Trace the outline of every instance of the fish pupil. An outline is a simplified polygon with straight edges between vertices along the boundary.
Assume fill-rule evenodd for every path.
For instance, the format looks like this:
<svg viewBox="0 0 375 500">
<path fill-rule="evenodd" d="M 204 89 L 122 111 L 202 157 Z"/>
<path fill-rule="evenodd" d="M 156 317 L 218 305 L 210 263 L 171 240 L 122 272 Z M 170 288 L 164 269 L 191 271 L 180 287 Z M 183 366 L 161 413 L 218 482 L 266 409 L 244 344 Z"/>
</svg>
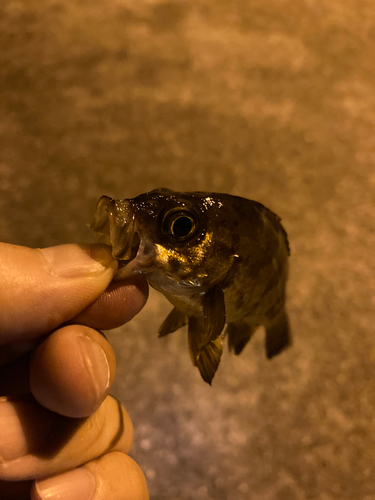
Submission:
<svg viewBox="0 0 375 500">
<path fill-rule="evenodd" d="M 177 237 L 184 237 L 188 236 L 191 232 L 193 228 L 193 222 L 191 218 L 186 216 L 179 216 L 173 223 L 171 229 L 172 234 Z"/>
</svg>

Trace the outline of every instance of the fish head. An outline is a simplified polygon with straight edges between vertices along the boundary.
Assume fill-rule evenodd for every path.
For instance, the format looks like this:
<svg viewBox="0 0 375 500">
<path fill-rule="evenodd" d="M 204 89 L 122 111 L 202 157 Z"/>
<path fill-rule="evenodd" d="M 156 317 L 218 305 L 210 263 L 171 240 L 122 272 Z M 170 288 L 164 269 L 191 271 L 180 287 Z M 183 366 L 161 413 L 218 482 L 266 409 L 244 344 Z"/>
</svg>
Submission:
<svg viewBox="0 0 375 500">
<path fill-rule="evenodd" d="M 195 292 L 199 289 L 203 291 L 223 279 L 231 267 L 235 257 L 233 237 L 231 229 L 231 221 L 226 217 L 224 205 L 219 199 L 204 193 L 181 193 L 165 189 L 158 189 L 130 199 L 117 200 L 104 196 L 99 200 L 92 228 L 99 233 L 101 242 L 111 245 L 113 255 L 119 262 L 118 278 L 123 278 L 135 273 L 144 273 L 151 284 L 162 291 L 184 294 L 188 291 Z"/>
</svg>

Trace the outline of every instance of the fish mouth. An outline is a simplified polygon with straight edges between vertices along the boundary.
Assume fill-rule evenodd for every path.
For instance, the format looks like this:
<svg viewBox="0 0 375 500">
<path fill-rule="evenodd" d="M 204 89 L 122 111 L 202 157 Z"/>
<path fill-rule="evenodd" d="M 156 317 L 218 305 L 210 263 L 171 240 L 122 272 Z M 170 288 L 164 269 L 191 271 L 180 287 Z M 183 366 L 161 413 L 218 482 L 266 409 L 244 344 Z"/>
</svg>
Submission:
<svg viewBox="0 0 375 500">
<path fill-rule="evenodd" d="M 152 272 L 153 266 L 154 252 L 150 250 L 149 246 L 145 240 L 141 238 L 137 231 L 135 233 L 131 245 L 128 251 L 127 258 L 118 260 L 118 269 L 114 276 L 114 280 L 121 280 L 136 274 L 140 274 L 147 275 Z"/>
<path fill-rule="evenodd" d="M 149 263 L 149 256 L 144 256 L 145 245 L 137 229 L 134 210 L 130 200 L 115 200 L 107 196 L 102 196 L 98 202 L 96 211 L 94 217 L 94 221 L 91 227 L 98 235 L 99 242 L 106 244 L 112 247 L 112 256 L 118 260 L 118 270 L 113 279 L 122 279 L 135 273 L 139 272 L 143 272 L 143 268 Z"/>
</svg>

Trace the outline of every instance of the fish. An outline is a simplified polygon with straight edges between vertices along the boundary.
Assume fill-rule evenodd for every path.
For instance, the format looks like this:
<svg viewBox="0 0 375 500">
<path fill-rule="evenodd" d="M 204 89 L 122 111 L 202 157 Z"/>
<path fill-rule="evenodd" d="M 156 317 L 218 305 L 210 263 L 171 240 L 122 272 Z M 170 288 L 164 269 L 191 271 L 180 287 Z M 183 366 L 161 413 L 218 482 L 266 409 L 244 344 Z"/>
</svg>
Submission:
<svg viewBox="0 0 375 500">
<path fill-rule="evenodd" d="M 118 260 L 119 266 L 115 279 L 123 279 L 139 273 L 145 276 L 152 287 L 162 293 L 174 307 L 159 329 L 159 337 L 163 337 L 188 324 L 188 343 L 192 364 L 198 368 L 203 380 L 210 385 L 219 365 L 223 350 L 223 339 L 227 337 L 229 349 L 237 355 L 241 353 L 257 329 L 262 325 L 265 330 L 265 349 L 267 358 L 273 358 L 292 343 L 286 304 L 286 290 L 290 252 L 287 234 L 278 216 L 259 202 L 228 194 L 208 192 L 179 192 L 164 188 L 159 188 L 130 199 L 117 200 L 104 195 L 99 199 L 92 226 L 100 242 L 111 246 L 113 257 Z"/>
</svg>

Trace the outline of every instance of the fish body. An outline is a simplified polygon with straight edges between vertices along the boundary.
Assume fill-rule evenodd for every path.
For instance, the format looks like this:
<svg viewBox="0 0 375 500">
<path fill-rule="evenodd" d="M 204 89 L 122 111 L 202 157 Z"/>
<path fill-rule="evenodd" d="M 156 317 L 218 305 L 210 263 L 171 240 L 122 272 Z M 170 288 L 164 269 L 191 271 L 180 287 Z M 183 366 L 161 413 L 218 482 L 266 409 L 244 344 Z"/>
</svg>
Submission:
<svg viewBox="0 0 375 500">
<path fill-rule="evenodd" d="M 204 380 L 210 384 L 220 362 L 224 332 L 228 339 L 229 348 L 239 355 L 258 326 L 264 325 L 266 333 L 266 355 L 270 358 L 277 354 L 290 344 L 289 324 L 285 306 L 285 291 L 288 272 L 289 245 L 286 233 L 280 222 L 280 218 L 260 203 L 227 194 L 199 192 L 177 192 L 166 189 L 157 189 L 131 199 L 117 200 L 104 196 L 99 200 L 92 227 L 99 235 L 99 241 L 111 245 L 113 256 L 119 260 L 119 269 L 116 277 L 121 279 L 136 273 L 143 273 L 152 287 L 164 294 L 174 308 L 159 329 L 159 336 L 165 336 L 188 323 L 189 348 L 193 364 L 197 366 Z"/>
</svg>

